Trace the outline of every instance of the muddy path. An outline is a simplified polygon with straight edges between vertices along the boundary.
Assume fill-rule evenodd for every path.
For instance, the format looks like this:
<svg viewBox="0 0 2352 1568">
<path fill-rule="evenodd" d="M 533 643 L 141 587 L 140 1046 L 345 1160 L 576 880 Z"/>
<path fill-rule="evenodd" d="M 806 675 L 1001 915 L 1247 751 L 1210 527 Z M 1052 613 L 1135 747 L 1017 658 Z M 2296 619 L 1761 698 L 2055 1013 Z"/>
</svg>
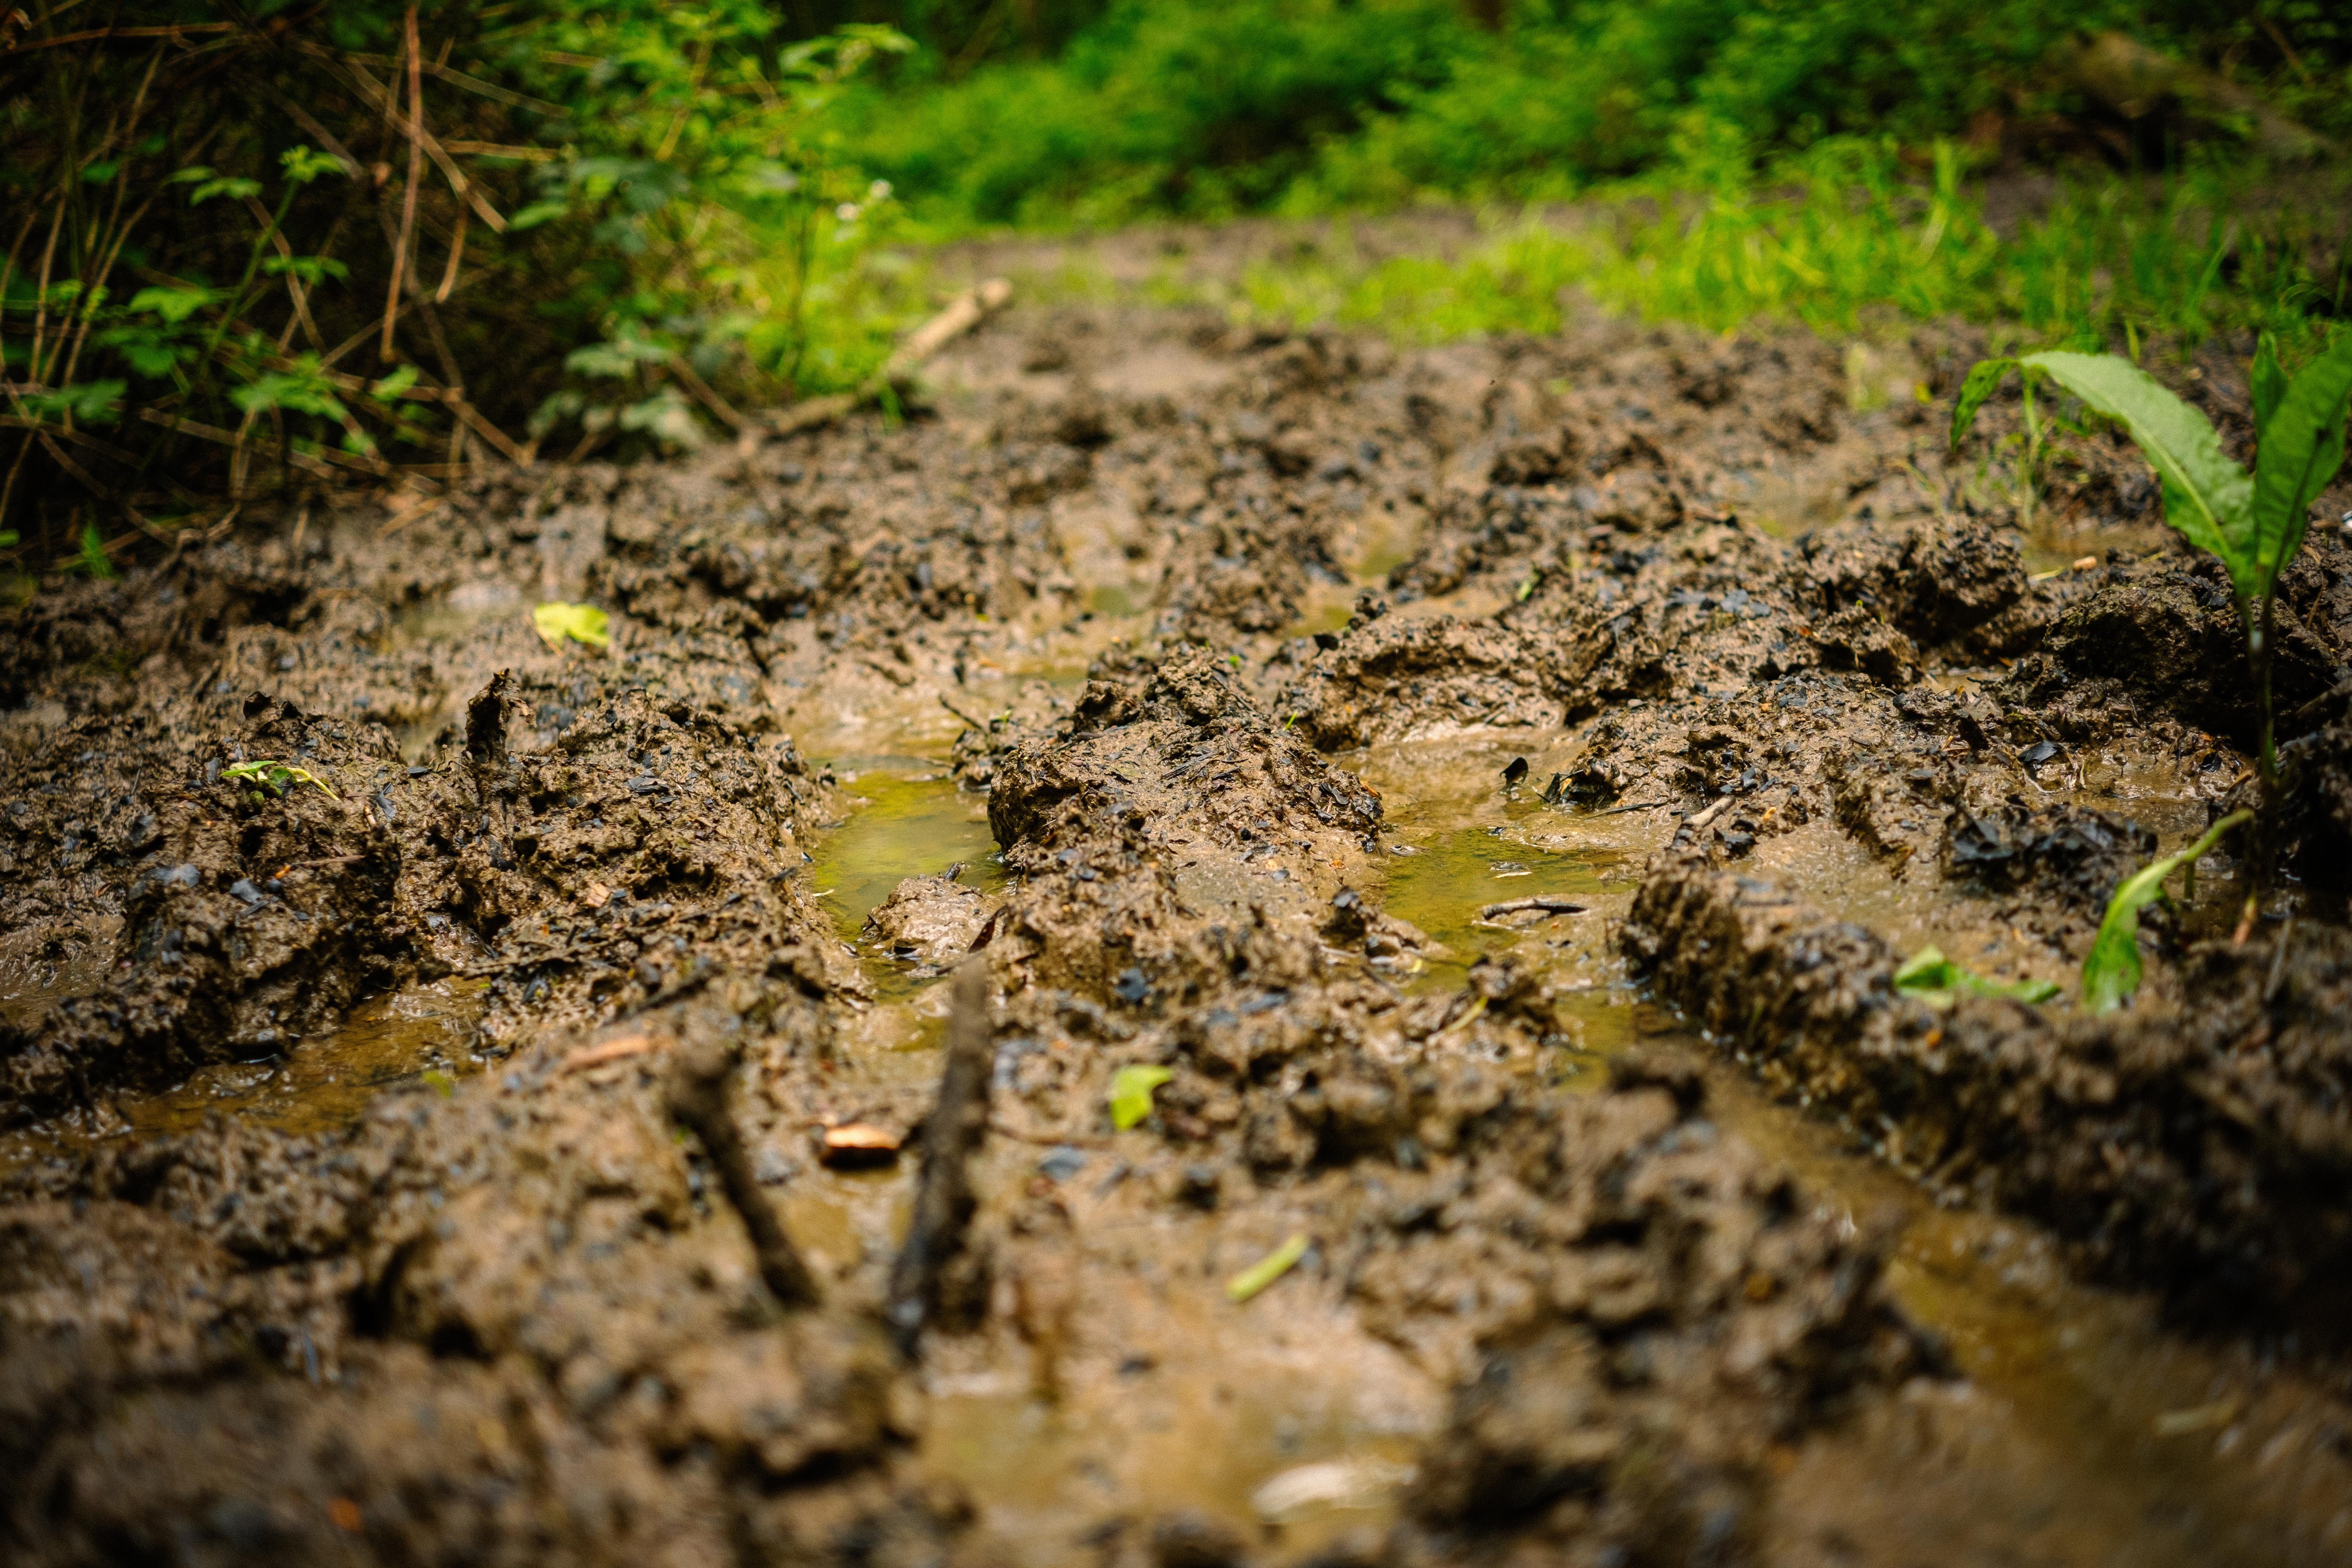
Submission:
<svg viewBox="0 0 2352 1568">
<path fill-rule="evenodd" d="M 2352 1560 L 2352 942 L 2341 904 L 2352 861 L 2352 545 L 2320 528 L 2286 583 L 2280 684 L 2295 765 L 2281 887 L 2245 922 L 2246 870 L 2217 855 L 2181 907 L 2152 915 L 2148 989 L 2126 1014 L 1900 992 L 1895 967 L 1929 943 L 1992 980 L 2069 982 L 2116 879 L 2243 797 L 2251 710 L 2227 586 L 2170 542 L 2145 470 L 2104 437 L 2068 444 L 2023 516 L 2008 458 L 1946 460 L 1940 432 L 1969 340 L 1710 339 L 1591 321 L 1558 339 L 1416 351 L 1164 312 L 1016 310 L 941 360 L 923 410 L 659 465 L 511 472 L 451 495 L 269 514 L 119 584 L 56 584 L 0 624 L 0 1459 L 10 1561 L 1007 1563 L 2326 1563 Z M 529 612 L 546 599 L 609 608 L 611 648 L 543 643 Z M 2180 382 L 2243 441 L 2243 395 L 2219 352 Z"/>
</svg>

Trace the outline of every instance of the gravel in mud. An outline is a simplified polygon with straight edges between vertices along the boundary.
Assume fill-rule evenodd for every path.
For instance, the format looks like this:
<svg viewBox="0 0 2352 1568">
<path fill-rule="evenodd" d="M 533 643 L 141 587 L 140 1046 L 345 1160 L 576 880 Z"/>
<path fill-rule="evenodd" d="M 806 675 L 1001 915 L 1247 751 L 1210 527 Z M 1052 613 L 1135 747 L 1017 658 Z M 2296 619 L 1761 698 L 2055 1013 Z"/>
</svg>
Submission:
<svg viewBox="0 0 2352 1568">
<path fill-rule="evenodd" d="M 1004 1563 L 1984 1562 L 2341 1561 L 2351 1425 L 2326 1311 L 2352 1266 L 2351 945 L 2322 885 L 2341 882 L 2352 550 L 2322 531 L 2286 584 L 2281 689 L 2294 781 L 2279 920 L 2230 941 L 2247 868 L 2209 860 L 2202 900 L 2150 919 L 2150 985 L 2126 1015 L 1899 996 L 1894 965 L 1925 939 L 1998 980 L 2065 975 L 2116 879 L 2242 793 L 2250 704 L 2226 594 L 2166 537 L 2129 448 L 2087 439 L 2053 473 L 2033 534 L 1938 435 L 1969 344 L 1942 334 L 1838 350 L 1798 334 L 1720 342 L 1600 322 L 1559 339 L 1415 351 L 1168 314 L 1017 313 L 949 355 L 929 412 L 635 467 L 502 472 L 446 495 L 265 516 L 119 584 L 52 584 L 1 622 L 0 1390 L 0 1534 L 11 1561 Z M 2252 1322 L 2273 1335 L 2298 1490 L 2059 1537 L 1969 1487 L 2027 1485 L 1987 1458 L 2004 1420 L 1898 1285 L 1902 1222 L 1800 1181 L 1738 1129 L 1780 1137 L 1702 1058 L 1710 1047 L 1951 1203 L 2013 1216 L 2080 1278 L 2144 1288 L 2180 1320 L 2168 1358 Z M 141 1107 L 230 1063 L 304 1061 L 366 1000 L 434 985 L 469 999 L 462 1062 L 384 1088 L 356 1119 L 154 1129 Z M 914 761 L 984 804 L 997 864 L 929 869 L 850 912 L 814 876 L 866 773 Z M 1464 889 L 1439 932 L 1382 907 L 1451 833 L 1449 752 L 1513 756 L 1482 868 L 1590 842 L 1630 872 L 1505 918 L 1512 881 Z M 935 1122 L 947 973 L 971 963 L 986 983 L 948 1035 L 986 1054 Z M 547 598 L 608 606 L 611 649 L 543 644 L 528 612 Z M 1910 1485 L 1898 1431 L 1944 1453 L 1907 1527 L 1868 1502 Z M 1635 982 L 1704 1033 L 1623 1049 Z M 916 1317 L 891 1265 L 910 1201 L 923 1235 Z M 2235 1430 L 2237 1393 L 2158 1421 Z M 2195 394 L 2245 435 L 2221 358 Z M 275 790 L 241 763 L 315 774 Z"/>
</svg>

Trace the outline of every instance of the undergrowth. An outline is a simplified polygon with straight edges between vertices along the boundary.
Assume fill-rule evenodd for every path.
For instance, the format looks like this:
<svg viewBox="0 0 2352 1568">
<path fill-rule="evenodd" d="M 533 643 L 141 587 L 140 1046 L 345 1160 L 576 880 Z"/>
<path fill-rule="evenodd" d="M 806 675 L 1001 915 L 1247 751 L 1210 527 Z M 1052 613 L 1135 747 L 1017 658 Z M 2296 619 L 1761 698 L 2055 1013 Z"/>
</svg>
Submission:
<svg viewBox="0 0 2352 1568">
<path fill-rule="evenodd" d="M 1345 222 L 1247 269 L 1235 285 L 1163 286 L 1162 298 L 1189 295 L 1264 321 L 1371 326 L 1416 342 L 1494 331 L 1556 331 L 1577 289 L 1608 309 L 1727 331 L 1766 318 L 1840 332 L 1905 320 L 1963 319 L 1998 324 L 2007 341 L 2098 346 L 2158 337 L 2190 343 L 2223 329 L 2272 331 L 2293 343 L 2325 331 L 2352 305 L 2352 253 L 2336 248 L 2346 181 L 2326 177 L 2326 199 L 2243 212 L 2244 169 L 2212 162 L 2140 180 L 2077 174 L 2041 211 L 1998 230 L 1988 219 L 1980 189 L 1964 183 L 1959 149 L 1938 142 L 1918 169 L 1889 141 L 1826 142 L 1759 178 L 1720 168 L 1692 181 L 1680 172 L 1603 191 L 1577 207 L 1487 215 L 1483 239 L 1456 255 L 1359 256 Z"/>
<path fill-rule="evenodd" d="M 478 458 L 673 448 L 743 424 L 740 405 L 859 384 L 887 355 L 898 320 L 916 307 L 865 260 L 896 216 L 887 190 L 848 164 L 822 115 L 857 70 L 905 41 L 886 28 L 856 26 L 795 43 L 780 9 L 751 0 L 674 8 L 646 0 L 530 0 L 494 6 L 358 0 L 331 5 L 45 2 L 1 17 L 0 349 L 6 368 L 0 520 L 33 564 L 102 574 L 123 547 L 223 524 L 250 500 L 353 479 L 431 490 Z"/>
</svg>

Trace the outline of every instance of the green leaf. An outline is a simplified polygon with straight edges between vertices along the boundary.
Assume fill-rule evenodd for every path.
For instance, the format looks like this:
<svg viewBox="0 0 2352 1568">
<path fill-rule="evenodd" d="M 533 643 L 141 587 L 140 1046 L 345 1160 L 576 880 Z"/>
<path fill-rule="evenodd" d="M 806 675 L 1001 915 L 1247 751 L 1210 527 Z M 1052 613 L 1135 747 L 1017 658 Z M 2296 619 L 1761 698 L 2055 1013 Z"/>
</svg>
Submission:
<svg viewBox="0 0 2352 1568">
<path fill-rule="evenodd" d="M 225 768 L 221 776 L 225 779 L 258 783 L 277 795 L 283 795 L 289 789 L 306 784 L 317 788 L 331 798 L 341 798 L 328 784 L 306 769 L 272 759 L 254 759 Z"/>
<path fill-rule="evenodd" d="M 370 384 L 367 389 L 368 395 L 377 400 L 388 400 L 398 396 L 415 384 L 420 374 L 415 364 L 402 364 L 383 377 Z"/>
<path fill-rule="evenodd" d="M 328 256 L 291 256 L 269 258 L 263 264 L 263 269 L 268 275 L 281 276 L 290 272 L 307 285 L 315 286 L 327 277 L 341 279 L 349 277 L 349 267 L 340 260 Z"/>
<path fill-rule="evenodd" d="M 249 414 L 275 409 L 342 420 L 347 412 L 330 386 L 317 373 L 304 374 L 299 370 L 293 373 L 268 372 L 230 393 L 233 403 Z"/>
<path fill-rule="evenodd" d="M 2286 389 L 2286 378 L 2278 360 L 2274 334 L 2264 332 L 2259 339 L 2256 353 L 2250 369 L 2249 384 L 2258 437 L 2266 430 Z"/>
<path fill-rule="evenodd" d="M 0 549 L 12 549 L 19 542 L 19 534 L 14 531 L 0 531 Z"/>
<path fill-rule="evenodd" d="M 565 638 L 601 648 L 610 648 L 609 616 L 602 609 L 589 605 L 550 602 L 538 605 L 532 612 L 533 626 L 551 648 L 561 651 Z"/>
<path fill-rule="evenodd" d="M 1309 1248 L 1309 1238 L 1303 1233 L 1296 1233 L 1257 1262 L 1232 1277 L 1226 1283 L 1226 1295 L 1234 1303 L 1244 1302 L 1264 1290 L 1293 1268 Z"/>
<path fill-rule="evenodd" d="M 1923 948 L 1898 968 L 1893 979 L 1897 990 L 1916 991 L 1951 990 L 1958 984 L 1959 968 L 1941 953 L 1938 948 L 1929 945 Z"/>
<path fill-rule="evenodd" d="M 72 417 L 87 424 L 110 424 L 114 417 L 111 405 L 123 395 L 127 384 L 118 378 L 71 385 L 26 396 L 23 401 L 29 411 L 41 417 Z"/>
<path fill-rule="evenodd" d="M 523 231 L 565 216 L 569 209 L 566 204 L 560 202 L 539 202 L 526 205 L 510 216 L 508 221 L 509 231 Z"/>
<path fill-rule="evenodd" d="M 79 542 L 79 552 L 74 564 L 94 580 L 114 580 L 119 574 L 107 551 L 103 536 L 95 522 L 85 523 Z"/>
<path fill-rule="evenodd" d="M 340 159 L 304 145 L 296 145 L 286 150 L 279 158 L 287 179 L 296 184 L 309 184 L 323 174 L 347 173 Z"/>
<path fill-rule="evenodd" d="M 190 197 L 190 205 L 199 205 L 216 195 L 237 199 L 257 195 L 262 188 L 260 182 L 250 178 L 232 176 L 211 179 L 198 185 Z"/>
<path fill-rule="evenodd" d="M 1955 451 L 1972 426 L 1984 403 L 1990 399 L 2002 377 L 2019 363 L 2015 359 L 2004 357 L 1981 361 L 1971 367 L 1965 379 L 1954 409 L 1948 443 Z"/>
<path fill-rule="evenodd" d="M 2022 365 L 2047 374 L 2095 411 L 2124 424 L 2162 479 L 2168 521 L 2194 544 L 2221 560 L 2242 601 L 2250 602 L 2259 595 L 2252 520 L 2253 479 L 2222 451 L 2217 434 L 2206 418 L 2139 368 L 2118 356 L 2054 351 L 2025 356 Z"/>
<path fill-rule="evenodd" d="M 2138 989 L 2144 972 L 2137 943 L 2139 910 L 2163 895 L 2163 881 L 2184 866 L 2193 865 L 2231 829 L 2253 818 L 2252 810 L 2238 810 L 2221 819 L 2191 846 L 2171 856 L 2162 858 L 2125 880 L 2113 896 L 2083 967 L 2081 985 L 2083 1006 L 2092 1014 L 2105 1014 L 2123 1005 Z"/>
<path fill-rule="evenodd" d="M 167 323 L 177 324 L 196 311 L 214 302 L 218 294 L 212 289 L 164 287 L 150 287 L 140 290 L 129 302 L 126 309 L 133 312 L 153 313 Z"/>
<path fill-rule="evenodd" d="M 2038 1004 L 2051 1000 L 2059 994 L 2059 987 L 2051 982 L 2032 979 L 2011 983 L 1996 982 L 1972 973 L 1945 957 L 1937 947 L 1928 944 L 1898 968 L 1893 979 L 1896 989 L 1940 1010 L 1953 1005 L 1960 993 Z"/>
<path fill-rule="evenodd" d="M 2257 458 L 2253 500 L 2255 550 L 2260 594 L 2266 595 L 2299 549 L 2307 528 L 2310 505 L 2331 481 L 2344 459 L 2347 400 L 2352 400 L 2352 332 L 2347 332 L 2326 353 L 2305 367 L 2284 390 L 2264 429 Z"/>
<path fill-rule="evenodd" d="M 1131 1129 L 1151 1115 L 1153 1094 L 1157 1088 L 1171 1079 L 1171 1070 L 1158 1065 L 1131 1065 L 1120 1068 L 1115 1073 L 1108 1100 L 1114 1127 L 1121 1131 Z"/>
</svg>

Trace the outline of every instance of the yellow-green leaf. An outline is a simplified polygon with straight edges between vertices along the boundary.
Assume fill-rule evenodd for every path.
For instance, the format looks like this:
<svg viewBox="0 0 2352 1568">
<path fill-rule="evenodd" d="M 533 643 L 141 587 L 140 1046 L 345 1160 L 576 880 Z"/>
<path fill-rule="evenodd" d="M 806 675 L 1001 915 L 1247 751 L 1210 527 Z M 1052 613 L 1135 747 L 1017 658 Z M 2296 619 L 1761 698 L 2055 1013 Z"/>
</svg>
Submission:
<svg viewBox="0 0 2352 1568">
<path fill-rule="evenodd" d="M 1132 1065 L 1119 1068 L 1114 1076 L 1109 1100 L 1114 1127 L 1122 1131 L 1131 1129 L 1150 1116 L 1152 1109 L 1152 1095 L 1158 1087 L 1171 1080 L 1172 1074 L 1167 1068 L 1154 1065 Z"/>
<path fill-rule="evenodd" d="M 532 612 L 533 626 L 551 648 L 560 650 L 565 638 L 601 648 L 610 647 L 609 616 L 603 609 L 588 605 L 550 602 L 538 605 Z"/>
<path fill-rule="evenodd" d="M 1257 1262 L 1232 1277 L 1227 1282 L 1226 1292 L 1230 1300 L 1237 1303 L 1244 1302 L 1264 1290 L 1293 1268 L 1309 1248 L 1309 1239 L 1303 1232 L 1292 1235 L 1278 1247 Z"/>
</svg>

